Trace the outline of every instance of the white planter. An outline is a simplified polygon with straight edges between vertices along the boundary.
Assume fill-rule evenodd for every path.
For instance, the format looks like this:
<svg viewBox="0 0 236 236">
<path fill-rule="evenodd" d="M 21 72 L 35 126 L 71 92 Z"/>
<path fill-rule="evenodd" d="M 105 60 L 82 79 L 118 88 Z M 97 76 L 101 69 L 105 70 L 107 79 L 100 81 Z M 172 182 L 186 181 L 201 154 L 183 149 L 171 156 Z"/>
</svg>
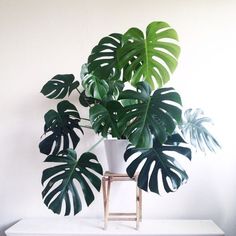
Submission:
<svg viewBox="0 0 236 236">
<path fill-rule="evenodd" d="M 126 173 L 126 163 L 124 160 L 124 153 L 129 142 L 128 140 L 106 139 L 108 140 L 104 140 L 105 148 L 108 164 L 108 171 L 115 173 L 122 173 L 122 174 Z"/>
</svg>

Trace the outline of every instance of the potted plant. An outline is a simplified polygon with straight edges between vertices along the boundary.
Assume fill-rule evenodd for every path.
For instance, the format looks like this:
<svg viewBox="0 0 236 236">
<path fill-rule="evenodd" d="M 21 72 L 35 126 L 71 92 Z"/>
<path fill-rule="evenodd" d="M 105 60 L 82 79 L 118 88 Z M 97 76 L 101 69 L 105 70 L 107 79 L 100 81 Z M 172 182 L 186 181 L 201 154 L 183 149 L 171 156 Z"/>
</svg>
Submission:
<svg viewBox="0 0 236 236">
<path fill-rule="evenodd" d="M 77 158 L 76 149 L 80 140 L 84 133 L 85 128 L 91 128 L 98 134 L 103 137 L 111 136 L 119 140 L 127 139 L 129 143 L 124 154 L 124 160 L 129 162 L 126 171 L 131 178 L 138 169 L 139 173 L 137 182 L 139 187 L 144 190 L 159 193 L 159 187 L 163 186 L 166 192 L 174 191 L 187 181 L 188 177 L 186 172 L 177 161 L 176 154 L 184 156 L 191 160 L 191 145 L 205 152 L 208 148 L 211 152 L 220 146 L 216 140 L 202 124 L 210 120 L 199 110 L 188 110 L 183 113 L 181 97 L 172 87 L 163 87 L 169 80 L 176 67 L 180 50 L 176 31 L 165 22 L 153 22 L 148 25 L 145 34 L 137 28 L 132 28 L 123 34 L 114 33 L 101 39 L 97 45 L 93 48 L 87 62 L 82 66 L 80 83 L 72 74 L 58 74 L 44 85 L 41 91 L 48 99 L 62 99 L 77 91 L 79 98 L 79 103 L 89 109 L 89 118 L 81 117 L 76 106 L 67 100 L 60 101 L 57 105 L 57 110 L 50 109 L 45 115 L 44 137 L 39 145 L 40 152 L 47 155 L 45 162 L 51 162 L 55 165 L 44 170 L 42 176 L 42 183 L 44 187 L 42 194 L 45 204 L 55 213 L 61 213 L 63 203 L 66 216 L 72 212 L 76 214 L 82 209 L 81 198 L 77 189 L 79 183 L 87 205 L 91 204 L 94 199 L 93 189 L 99 191 L 101 186 L 101 177 L 103 170 L 96 156 L 92 151 L 95 145 Z M 157 178 L 160 172 L 162 181 Z"/>
</svg>

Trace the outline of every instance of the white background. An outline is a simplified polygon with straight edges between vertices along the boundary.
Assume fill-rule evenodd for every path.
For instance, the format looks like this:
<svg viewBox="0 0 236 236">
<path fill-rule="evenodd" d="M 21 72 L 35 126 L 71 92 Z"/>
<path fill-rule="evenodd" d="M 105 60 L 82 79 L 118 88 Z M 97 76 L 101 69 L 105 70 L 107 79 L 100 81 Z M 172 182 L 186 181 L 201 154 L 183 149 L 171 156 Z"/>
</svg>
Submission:
<svg viewBox="0 0 236 236">
<path fill-rule="evenodd" d="M 162 196 L 151 194 L 144 194 L 143 212 L 144 218 L 197 219 L 212 219 L 230 236 L 235 235 L 236 229 L 236 161 L 234 149 L 235 143 L 235 93 L 236 15 L 236 1 L 224 0 L 165 0 L 125 1 L 103 0 L 97 1 L 63 0 L 0 0 L 0 106 L 1 110 L 0 117 L 0 229 L 2 233 L 9 226 L 21 218 L 26 217 L 54 216 L 44 205 L 41 199 L 41 193 L 42 187 L 40 183 L 41 173 L 45 166 L 43 162 L 44 156 L 39 153 L 38 146 L 43 129 L 43 115 L 49 108 L 55 108 L 57 101 L 50 101 L 40 94 L 41 88 L 47 80 L 59 73 L 74 73 L 78 78 L 81 65 L 85 62 L 92 48 L 102 37 L 114 32 L 124 33 L 128 28 L 135 26 L 144 30 L 148 23 L 157 20 L 167 21 L 176 29 L 179 35 L 182 51 L 177 69 L 172 78 L 171 84 L 180 92 L 185 107 L 202 107 L 207 115 L 213 118 L 215 125 L 215 132 L 224 148 L 216 155 L 194 155 L 192 162 L 186 164 L 189 176 L 189 182 L 174 193 Z M 113 207 L 125 209 L 132 206 L 132 189 L 127 186 L 116 187 L 116 193 L 113 198 Z M 102 195 L 97 193 L 96 200 L 90 208 L 85 209 L 78 217 L 93 217 L 102 218 Z M 87 150 L 98 138 L 89 131 L 79 146 L 80 151 Z M 106 166 L 103 144 L 96 149 L 100 161 Z M 86 115 L 86 111 L 80 108 L 81 114 Z M 73 98 L 76 102 L 76 93 Z"/>
</svg>

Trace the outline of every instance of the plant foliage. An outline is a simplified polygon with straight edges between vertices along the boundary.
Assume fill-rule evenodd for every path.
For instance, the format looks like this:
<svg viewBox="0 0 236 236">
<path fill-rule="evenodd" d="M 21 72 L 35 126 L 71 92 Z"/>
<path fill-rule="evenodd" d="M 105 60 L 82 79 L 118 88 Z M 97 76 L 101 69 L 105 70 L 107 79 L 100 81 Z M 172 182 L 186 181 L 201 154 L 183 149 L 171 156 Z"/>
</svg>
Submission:
<svg viewBox="0 0 236 236">
<path fill-rule="evenodd" d="M 100 100 L 106 97 L 109 90 L 109 86 L 107 82 L 104 80 L 99 79 L 94 73 L 89 73 L 87 69 L 87 65 L 83 65 L 81 74 L 82 84 L 85 89 L 87 93 L 86 95 L 95 99 L 99 99 Z"/>
<path fill-rule="evenodd" d="M 90 118 L 92 126 L 92 127 L 96 133 L 101 133 L 102 137 L 107 137 L 109 133 L 110 134 L 114 137 L 121 138 L 122 134 L 118 121 L 119 121 L 119 117 L 123 114 L 123 107 L 119 102 L 115 101 L 111 101 L 106 104 L 106 106 L 100 104 L 96 104 L 96 105 L 90 108 Z"/>
<path fill-rule="evenodd" d="M 216 149 L 221 147 L 219 143 L 217 141 L 205 126 L 207 124 L 212 123 L 212 120 L 208 117 L 204 116 L 204 112 L 200 109 L 199 108 L 195 110 L 189 109 L 184 112 L 184 117 L 183 121 L 181 125 L 181 130 L 186 140 L 191 143 L 192 146 L 206 153 L 207 150 L 214 152 L 215 152 Z"/>
<path fill-rule="evenodd" d="M 93 73 L 98 79 L 103 80 L 116 80 L 120 78 L 121 72 L 118 63 L 117 53 L 121 46 L 122 35 L 117 33 L 113 33 L 106 37 L 102 38 L 98 44 L 93 48 L 91 53 L 89 57 L 88 58 L 88 70 L 89 74 Z"/>
<path fill-rule="evenodd" d="M 127 168 L 127 174 L 132 178 L 136 172 L 139 166 L 141 166 L 140 172 L 138 176 L 138 185 L 142 190 L 148 191 L 148 187 L 151 192 L 160 193 L 159 188 L 160 185 L 158 177 L 160 171 L 163 185 L 166 192 L 172 192 L 179 188 L 188 178 L 187 174 L 178 162 L 175 157 L 176 153 L 180 154 L 186 157 L 191 161 L 191 149 L 180 145 L 186 143 L 179 134 L 175 134 L 170 136 L 167 141 L 162 145 L 157 138 L 154 138 L 153 144 L 153 148 L 140 148 L 130 145 L 125 152 L 124 157 L 126 161 L 134 155 L 138 156 L 130 164 Z M 153 164 L 153 170 L 150 169 Z"/>
<path fill-rule="evenodd" d="M 169 135 L 171 135 L 175 129 L 176 125 L 181 119 L 181 115 L 182 111 L 180 106 L 181 104 L 181 99 L 178 93 L 172 88 L 162 88 L 158 89 L 151 95 L 151 90 L 149 86 L 146 82 L 141 82 L 137 84 L 137 91 L 127 90 L 120 94 L 120 99 L 133 99 L 137 100 L 137 104 L 132 104 L 124 107 L 124 114 L 119 121 L 121 127 L 124 127 L 124 135 L 128 138 L 131 143 L 137 147 L 151 148 L 153 145 L 153 135 L 160 141 L 158 142 L 164 143 Z"/>
<path fill-rule="evenodd" d="M 63 101 L 57 104 L 57 111 L 53 110 L 49 110 L 44 117 L 45 122 L 44 129 L 44 133 L 48 135 L 39 143 L 40 152 L 47 155 L 51 154 L 57 154 L 61 150 L 67 150 L 71 145 L 75 149 L 80 140 L 80 139 L 75 130 L 80 130 L 81 134 L 83 131 L 79 124 L 80 120 L 80 116 L 75 106 L 68 101 Z"/>
<path fill-rule="evenodd" d="M 61 99 L 68 95 L 70 95 L 73 90 L 74 90 L 79 86 L 79 82 L 77 81 L 73 81 L 75 80 L 74 75 L 70 74 L 60 74 L 55 76 L 44 85 L 41 91 L 41 93 L 45 95 L 46 97 L 51 99 L 53 98 L 57 99 Z"/>
<path fill-rule="evenodd" d="M 177 43 L 178 39 L 177 32 L 166 23 L 164 22 L 153 22 L 149 24 L 146 30 L 146 36 L 139 28 L 131 28 L 124 34 L 123 39 L 123 44 L 121 49 L 119 52 L 119 62 L 121 67 L 124 68 L 124 81 L 130 81 L 134 85 L 143 80 L 147 81 L 153 89 L 158 86 L 161 87 L 170 80 L 170 73 L 174 71 L 177 65 L 177 59 L 180 52 L 180 48 Z"/>
<path fill-rule="evenodd" d="M 65 207 L 65 215 L 69 215 L 72 210 L 72 205 L 74 214 L 77 214 L 82 208 L 81 198 L 77 190 L 76 182 L 79 183 L 87 205 L 88 206 L 92 203 L 94 199 L 94 195 L 92 190 L 88 182 L 99 192 L 101 185 L 101 181 L 99 177 L 103 173 L 102 168 L 98 161 L 96 156 L 89 152 L 83 153 L 77 161 L 77 153 L 72 149 L 67 149 L 66 151 L 62 151 L 56 155 L 51 155 L 46 158 L 45 162 L 49 162 L 58 163 L 53 167 L 48 168 L 43 171 L 42 180 L 43 185 L 46 181 L 45 187 L 42 193 L 42 197 L 44 198 L 44 202 L 53 212 L 58 214 L 62 212 L 63 202 Z"/>
<path fill-rule="evenodd" d="M 169 80 L 177 65 L 180 51 L 177 33 L 167 22 L 155 21 L 148 25 L 145 33 L 136 27 L 131 28 L 124 34 L 114 33 L 102 38 L 92 50 L 86 63 L 82 66 L 80 75 L 81 83 L 77 82 L 73 74 L 57 74 L 43 86 L 41 93 L 50 99 L 62 99 L 70 95 L 73 91 L 78 92 L 78 100 L 79 104 L 89 109 L 89 119 L 81 117 L 77 109 L 73 104 L 66 100 L 59 102 L 56 110 L 51 109 L 45 115 L 44 136 L 39 145 L 40 152 L 47 155 L 45 162 L 55 163 L 43 171 L 42 180 L 44 187 L 42 194 L 45 205 L 55 213 L 64 212 L 65 216 L 71 213 L 77 214 L 82 208 L 82 195 L 88 207 L 92 203 L 95 197 L 94 190 L 100 191 L 102 170 L 97 158 L 91 151 L 100 141 L 95 144 L 77 158 L 76 150 L 80 140 L 79 134 L 84 133 L 83 129 L 88 128 L 104 137 L 111 136 L 118 139 L 128 139 L 130 143 L 123 158 L 129 163 L 127 173 L 131 178 L 138 172 L 138 185 L 141 189 L 160 194 L 163 187 L 166 192 L 174 191 L 189 179 L 186 172 L 177 160 L 183 156 L 191 161 L 191 150 L 188 143 L 202 151 L 208 150 L 213 151 L 220 146 L 204 125 L 211 121 L 199 110 L 187 110 L 182 118 L 182 104 L 180 95 L 171 87 L 163 87 Z M 187 144 L 178 132 L 183 134 Z M 77 186 L 81 191 L 77 192 Z"/>
</svg>

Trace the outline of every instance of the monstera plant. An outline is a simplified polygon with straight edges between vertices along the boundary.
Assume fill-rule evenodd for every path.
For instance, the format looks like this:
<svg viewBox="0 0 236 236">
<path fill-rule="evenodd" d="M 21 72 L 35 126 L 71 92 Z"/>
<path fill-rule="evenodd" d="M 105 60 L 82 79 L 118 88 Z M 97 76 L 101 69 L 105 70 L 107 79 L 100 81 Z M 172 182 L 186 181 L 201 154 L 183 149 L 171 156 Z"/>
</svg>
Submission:
<svg viewBox="0 0 236 236">
<path fill-rule="evenodd" d="M 103 137 L 111 136 L 120 139 L 128 139 L 130 143 L 127 148 L 124 157 L 128 164 L 127 173 L 131 178 L 138 169 L 138 185 L 142 190 L 160 193 L 160 187 L 167 192 L 172 192 L 179 188 L 188 178 L 187 174 L 175 157 L 181 155 L 191 160 L 191 146 L 198 148 L 202 151 L 208 150 L 213 151 L 220 146 L 216 140 L 205 127 L 203 123 L 211 121 L 199 109 L 195 110 L 189 109 L 182 113 L 182 104 L 180 95 L 171 87 L 163 87 L 169 80 L 176 67 L 180 50 L 176 31 L 165 22 L 151 22 L 144 33 L 139 28 L 132 28 L 123 34 L 114 33 L 102 38 L 92 51 L 81 70 L 81 77 L 78 81 L 72 74 L 59 74 L 52 78 L 43 86 L 41 93 L 50 99 L 60 99 L 56 110 L 51 109 L 45 115 L 44 135 L 39 145 L 40 152 L 48 156 L 44 162 L 51 162 L 50 167 L 44 170 L 42 176 L 42 183 L 44 187 L 42 194 L 45 203 L 53 212 L 68 215 L 72 212 L 76 215 L 82 208 L 82 197 L 89 206 L 94 200 L 94 191 L 99 191 L 101 186 L 102 167 L 92 150 L 99 143 L 95 144 L 78 158 L 76 151 L 80 148 L 79 143 L 84 134 L 86 128 L 93 129 L 95 133 Z M 78 110 L 82 106 L 89 108 L 89 117 L 82 117 Z M 73 97 L 79 95 L 76 106 L 67 100 L 73 92 Z"/>
</svg>

